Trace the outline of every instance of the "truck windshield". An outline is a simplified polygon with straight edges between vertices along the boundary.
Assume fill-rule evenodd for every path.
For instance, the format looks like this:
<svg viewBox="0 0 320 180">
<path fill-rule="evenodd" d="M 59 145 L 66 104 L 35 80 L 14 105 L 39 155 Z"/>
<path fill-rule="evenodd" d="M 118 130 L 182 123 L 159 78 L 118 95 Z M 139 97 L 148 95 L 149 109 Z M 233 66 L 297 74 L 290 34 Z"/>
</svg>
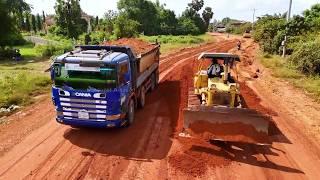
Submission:
<svg viewBox="0 0 320 180">
<path fill-rule="evenodd" d="M 54 64 L 53 68 L 54 72 L 54 82 L 57 87 L 66 85 L 71 87 L 75 89 L 84 89 L 93 88 L 101 90 L 112 89 L 116 87 L 117 79 L 116 68 L 115 66 L 95 67 L 82 67 L 78 64 Z"/>
</svg>

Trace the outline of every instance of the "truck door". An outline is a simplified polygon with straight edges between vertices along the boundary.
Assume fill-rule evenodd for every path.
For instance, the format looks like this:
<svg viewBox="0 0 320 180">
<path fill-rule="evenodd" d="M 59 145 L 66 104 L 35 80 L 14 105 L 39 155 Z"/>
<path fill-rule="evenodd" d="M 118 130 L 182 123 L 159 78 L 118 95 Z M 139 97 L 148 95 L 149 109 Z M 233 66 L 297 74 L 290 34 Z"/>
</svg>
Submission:
<svg viewBox="0 0 320 180">
<path fill-rule="evenodd" d="M 120 63 L 119 62 L 118 71 L 118 75 L 119 73 L 118 79 L 120 92 L 121 98 L 121 104 L 122 104 L 127 101 L 128 95 L 129 97 L 132 91 L 131 77 L 129 64 L 128 60 L 127 60 Z"/>
</svg>

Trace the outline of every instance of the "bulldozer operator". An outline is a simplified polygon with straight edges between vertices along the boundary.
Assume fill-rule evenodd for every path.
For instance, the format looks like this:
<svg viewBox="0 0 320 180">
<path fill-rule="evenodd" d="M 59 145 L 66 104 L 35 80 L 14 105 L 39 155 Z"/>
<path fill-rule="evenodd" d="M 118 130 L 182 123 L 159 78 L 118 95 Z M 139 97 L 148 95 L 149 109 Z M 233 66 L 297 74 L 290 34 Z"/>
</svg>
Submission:
<svg viewBox="0 0 320 180">
<path fill-rule="evenodd" d="M 213 78 L 217 77 L 220 78 L 223 76 L 221 75 L 224 71 L 223 64 L 224 60 L 222 59 L 212 59 L 212 63 L 209 67 L 207 73 L 208 71 L 208 76 L 209 78 Z"/>
<path fill-rule="evenodd" d="M 224 59 L 212 59 L 212 62 L 208 69 L 207 74 L 208 72 L 208 78 L 217 78 L 222 79 L 224 75 L 225 72 L 224 71 L 225 67 L 224 69 L 225 64 L 224 63 Z M 230 73 L 229 71 L 227 75 L 227 80 L 226 82 L 234 83 L 235 82 Z"/>
</svg>

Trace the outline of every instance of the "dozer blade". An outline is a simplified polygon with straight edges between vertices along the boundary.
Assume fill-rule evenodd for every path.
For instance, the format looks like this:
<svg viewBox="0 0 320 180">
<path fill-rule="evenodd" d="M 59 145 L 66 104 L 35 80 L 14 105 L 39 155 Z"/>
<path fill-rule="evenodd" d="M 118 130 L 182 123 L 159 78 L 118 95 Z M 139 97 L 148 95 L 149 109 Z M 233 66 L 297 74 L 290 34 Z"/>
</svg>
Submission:
<svg viewBox="0 0 320 180">
<path fill-rule="evenodd" d="M 195 107 L 190 107 L 184 110 L 184 127 L 189 135 L 207 139 L 210 140 L 218 140 L 230 142 L 236 142 L 258 144 L 271 144 L 268 137 L 268 133 L 270 118 L 261 114 L 254 110 L 241 108 L 212 107 L 197 106 Z"/>
</svg>

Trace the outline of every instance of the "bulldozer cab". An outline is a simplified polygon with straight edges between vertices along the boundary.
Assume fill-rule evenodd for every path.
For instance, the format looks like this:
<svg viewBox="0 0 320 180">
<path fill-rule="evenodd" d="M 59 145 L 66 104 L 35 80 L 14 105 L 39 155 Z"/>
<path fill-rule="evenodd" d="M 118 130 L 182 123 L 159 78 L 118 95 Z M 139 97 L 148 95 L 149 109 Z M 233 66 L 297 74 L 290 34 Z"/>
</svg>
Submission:
<svg viewBox="0 0 320 180">
<path fill-rule="evenodd" d="M 228 53 L 203 53 L 198 58 L 199 62 L 198 65 L 197 72 L 194 78 L 194 86 L 195 94 L 201 96 L 201 103 L 208 106 L 215 105 L 221 105 L 233 107 L 240 102 L 236 102 L 235 99 L 239 90 L 236 81 L 237 73 L 235 64 L 240 61 L 239 56 Z"/>
</svg>

